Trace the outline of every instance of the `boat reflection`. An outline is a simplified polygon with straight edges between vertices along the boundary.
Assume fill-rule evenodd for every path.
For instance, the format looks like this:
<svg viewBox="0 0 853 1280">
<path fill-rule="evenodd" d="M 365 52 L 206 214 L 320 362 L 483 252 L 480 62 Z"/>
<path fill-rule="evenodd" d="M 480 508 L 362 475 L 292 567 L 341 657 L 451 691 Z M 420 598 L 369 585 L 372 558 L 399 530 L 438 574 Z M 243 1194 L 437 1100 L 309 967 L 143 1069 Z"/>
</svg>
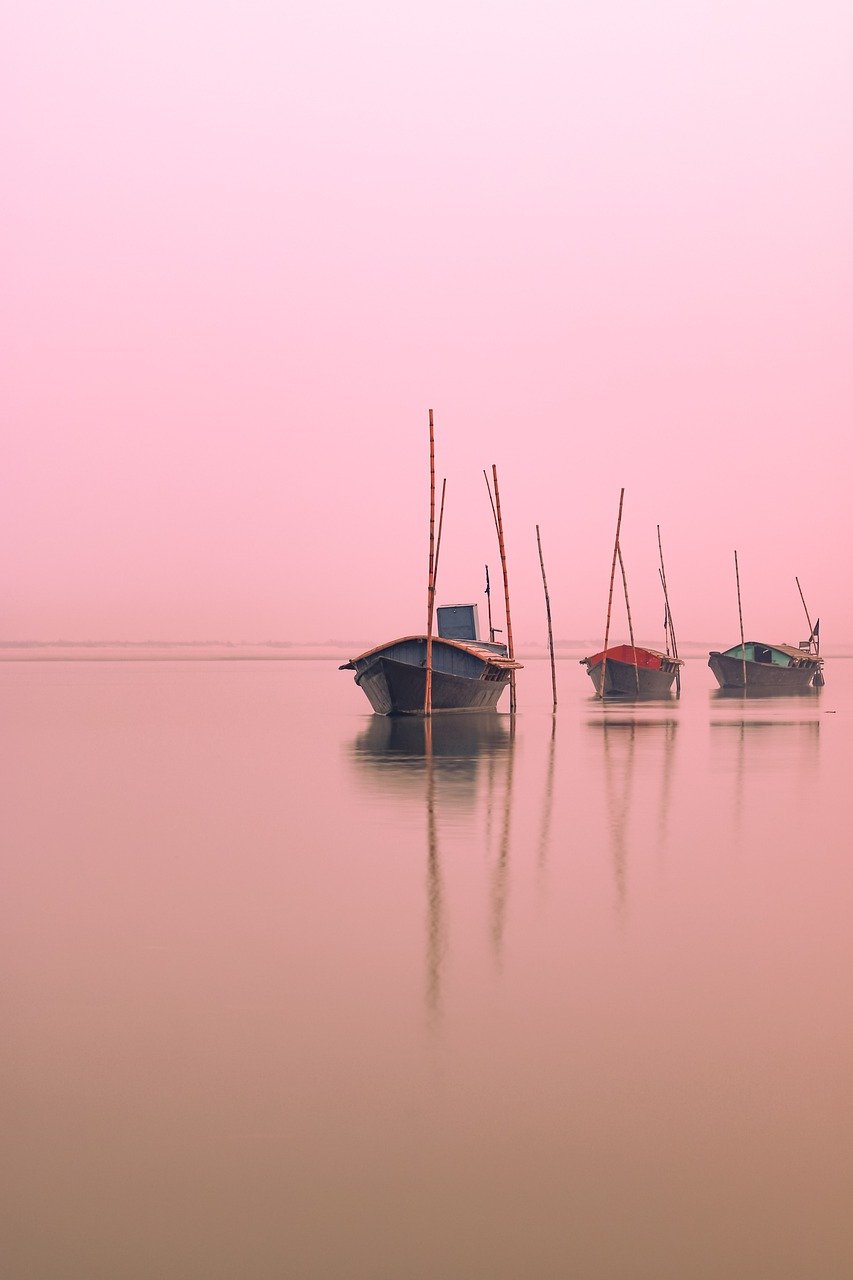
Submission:
<svg viewBox="0 0 853 1280">
<path fill-rule="evenodd" d="M 356 764 L 365 768 L 367 778 L 379 788 L 418 787 L 429 765 L 434 771 L 444 799 L 455 804 L 475 803 L 482 762 L 486 761 L 488 777 L 493 780 L 495 759 L 506 754 L 511 745 L 510 717 L 491 712 L 424 717 L 371 717 L 366 729 L 357 736 L 352 744 L 351 753 Z"/>
<path fill-rule="evenodd" d="M 745 791 L 748 779 L 752 779 L 762 790 L 767 773 L 777 777 L 789 791 L 791 786 L 811 787 L 816 779 L 819 761 L 820 721 L 816 716 L 741 716 L 711 719 L 711 768 L 720 775 L 733 774 L 733 812 L 734 832 L 739 838 L 742 826 Z"/>
<path fill-rule="evenodd" d="M 716 702 L 727 703 L 751 703 L 761 701 L 770 701 L 777 706 L 791 700 L 800 708 L 803 704 L 803 700 L 816 699 L 820 697 L 823 686 L 816 686 L 806 684 L 798 688 L 785 688 L 781 693 L 775 688 L 750 687 L 746 689 L 725 687 L 718 688 L 709 692 L 709 697 L 712 704 Z"/>
</svg>

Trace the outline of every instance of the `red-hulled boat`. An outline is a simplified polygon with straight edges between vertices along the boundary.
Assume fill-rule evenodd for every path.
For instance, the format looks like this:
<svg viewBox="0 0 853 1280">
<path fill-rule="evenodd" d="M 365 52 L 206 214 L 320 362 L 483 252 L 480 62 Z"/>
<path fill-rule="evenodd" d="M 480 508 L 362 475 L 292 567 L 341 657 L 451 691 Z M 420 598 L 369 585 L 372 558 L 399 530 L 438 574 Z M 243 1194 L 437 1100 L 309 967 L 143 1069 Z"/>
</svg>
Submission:
<svg viewBox="0 0 853 1280">
<path fill-rule="evenodd" d="M 656 698 L 668 697 L 675 681 L 680 695 L 680 669 L 683 664 L 679 658 L 669 601 L 659 525 L 657 529 L 660 564 L 659 572 L 665 604 L 666 653 L 635 645 L 627 582 L 620 542 L 624 492 L 621 488 L 611 571 L 604 648 L 593 655 L 580 659 L 581 664 L 585 665 L 599 697 Z M 630 643 L 609 647 L 609 639 L 614 580 L 617 561 L 620 568 L 624 591 Z"/>
<path fill-rule="evenodd" d="M 587 669 L 599 697 L 642 697 L 651 698 L 668 696 L 679 669 L 683 664 L 681 659 L 642 647 L 621 644 L 580 660 Z"/>
</svg>

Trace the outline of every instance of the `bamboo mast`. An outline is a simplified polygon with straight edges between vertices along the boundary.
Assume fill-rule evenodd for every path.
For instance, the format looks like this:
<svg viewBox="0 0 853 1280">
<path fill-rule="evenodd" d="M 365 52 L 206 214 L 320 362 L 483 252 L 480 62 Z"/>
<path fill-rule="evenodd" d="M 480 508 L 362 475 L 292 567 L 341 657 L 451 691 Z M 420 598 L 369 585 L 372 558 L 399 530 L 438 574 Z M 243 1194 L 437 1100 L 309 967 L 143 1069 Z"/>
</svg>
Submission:
<svg viewBox="0 0 853 1280">
<path fill-rule="evenodd" d="M 488 621 L 490 639 L 490 643 L 494 643 L 495 631 L 492 624 L 490 580 L 489 575 L 489 568 L 487 563 L 485 566 L 485 576 L 486 582 L 485 589 L 485 593 L 487 601 Z"/>
<path fill-rule="evenodd" d="M 814 629 L 811 622 L 809 613 L 799 581 L 798 577 L 794 577 L 800 595 L 809 628 L 809 643 L 811 648 L 811 642 L 813 635 Z M 816 638 L 817 652 L 819 656 L 819 633 Z"/>
<path fill-rule="evenodd" d="M 735 550 L 734 555 L 737 589 L 738 604 L 742 657 L 744 691 L 746 691 L 747 683 L 747 679 L 746 658 L 742 614 L 737 551 Z"/>
<path fill-rule="evenodd" d="M 640 690 L 638 666 L 632 623 L 631 613 L 628 594 L 626 574 L 621 549 L 621 545 L 618 545 L 618 558 L 622 577 L 629 631 L 629 635 L 632 651 L 633 662 L 635 673 L 636 690 L 639 697 Z"/>
<path fill-rule="evenodd" d="M 665 616 L 664 620 L 665 642 L 666 656 L 671 657 L 670 634 L 670 624 L 668 606 L 666 603 L 666 593 L 664 583 L 664 575 L 659 567 L 659 577 L 665 597 Z"/>
<path fill-rule="evenodd" d="M 435 586 L 435 471 L 433 410 L 429 408 L 430 474 L 430 525 L 429 548 L 428 599 L 428 608 L 426 654 L 426 677 L 424 711 L 425 716 L 432 715 L 432 642 Z"/>
<path fill-rule="evenodd" d="M 660 563 L 660 574 L 665 600 L 665 605 L 668 622 L 669 634 L 672 645 L 672 655 L 677 661 L 678 657 L 677 643 L 669 600 L 662 547 L 660 529 L 658 524 L 657 529 Z M 676 667 L 676 685 L 677 695 L 680 696 L 681 690 L 681 679 L 680 666 Z"/>
<path fill-rule="evenodd" d="M 551 671 L 553 702 L 553 711 L 556 712 L 557 706 L 557 693 L 555 663 L 550 600 L 548 590 L 541 542 L 539 525 L 537 523 L 536 528 L 537 543 L 545 598 Z"/>
<path fill-rule="evenodd" d="M 616 532 L 611 569 L 604 647 L 602 663 L 601 685 L 600 696 L 604 701 L 606 694 L 606 670 L 612 603 L 612 599 L 615 576 L 615 571 L 618 552 L 624 494 L 624 486 L 620 492 L 620 496 Z"/>
<path fill-rule="evenodd" d="M 435 550 L 435 560 L 433 581 L 434 589 L 436 589 L 438 572 L 442 533 L 446 486 L 446 478 L 444 478 L 442 484 L 441 499 L 440 503 L 438 527 Z"/>
<path fill-rule="evenodd" d="M 496 465 L 492 464 L 492 471 L 494 486 L 494 509 L 502 568 L 504 586 L 508 657 L 513 660 L 514 656 L 507 566 L 501 512 L 497 471 Z M 510 711 L 512 715 L 516 712 L 516 675 L 514 667 L 510 673 Z"/>
</svg>

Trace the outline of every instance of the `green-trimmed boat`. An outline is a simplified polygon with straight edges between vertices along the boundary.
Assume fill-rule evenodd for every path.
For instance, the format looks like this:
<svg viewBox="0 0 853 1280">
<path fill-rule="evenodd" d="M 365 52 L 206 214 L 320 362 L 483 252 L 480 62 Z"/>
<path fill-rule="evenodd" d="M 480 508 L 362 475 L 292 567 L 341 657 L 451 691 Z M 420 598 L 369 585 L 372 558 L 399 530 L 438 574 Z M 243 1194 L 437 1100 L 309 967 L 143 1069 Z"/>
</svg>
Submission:
<svg viewBox="0 0 853 1280">
<path fill-rule="evenodd" d="M 816 650 L 814 638 L 797 648 L 783 644 L 772 645 L 751 641 L 739 644 L 723 652 L 710 651 L 708 663 L 722 689 L 766 693 L 790 694 L 805 692 L 824 685 L 823 660 Z"/>
</svg>

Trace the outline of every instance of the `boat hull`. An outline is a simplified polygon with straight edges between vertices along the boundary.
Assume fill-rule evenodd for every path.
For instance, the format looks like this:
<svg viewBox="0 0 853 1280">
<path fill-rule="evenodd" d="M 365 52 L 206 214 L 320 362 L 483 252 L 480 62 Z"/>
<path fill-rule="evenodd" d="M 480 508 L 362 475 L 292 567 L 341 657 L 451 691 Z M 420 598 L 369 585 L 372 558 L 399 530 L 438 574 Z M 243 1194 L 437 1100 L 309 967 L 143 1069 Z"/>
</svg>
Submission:
<svg viewBox="0 0 853 1280">
<path fill-rule="evenodd" d="M 423 715 L 426 693 L 426 669 L 378 655 L 355 675 L 355 681 L 364 692 L 375 712 L 382 715 Z M 510 671 L 498 671 L 488 678 L 472 678 L 433 669 L 432 677 L 432 712 L 494 710 L 510 679 Z"/>
<path fill-rule="evenodd" d="M 823 678 L 819 668 L 813 666 L 789 667 L 747 659 L 745 663 L 741 657 L 713 651 L 709 655 L 708 664 L 722 689 L 766 693 L 791 694 L 812 692 L 818 682 L 823 684 Z"/>
<path fill-rule="evenodd" d="M 639 666 L 608 657 L 605 670 L 604 662 L 596 662 L 586 668 L 599 697 L 646 698 L 664 698 L 670 696 L 678 667 L 673 665 L 670 670 Z M 603 677 L 606 682 L 603 688 Z"/>
</svg>

